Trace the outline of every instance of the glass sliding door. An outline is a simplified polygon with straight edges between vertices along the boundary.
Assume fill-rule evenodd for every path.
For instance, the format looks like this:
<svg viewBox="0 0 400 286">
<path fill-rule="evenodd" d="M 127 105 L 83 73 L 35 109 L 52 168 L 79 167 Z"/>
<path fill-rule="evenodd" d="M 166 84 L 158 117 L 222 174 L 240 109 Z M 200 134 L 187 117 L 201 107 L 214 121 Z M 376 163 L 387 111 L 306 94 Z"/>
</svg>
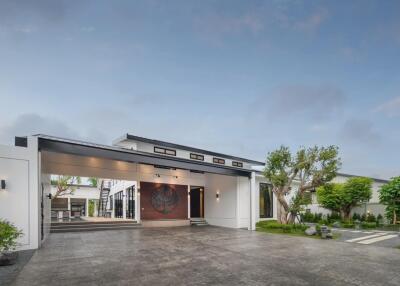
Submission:
<svg viewBox="0 0 400 286">
<path fill-rule="evenodd" d="M 273 194 L 271 185 L 264 183 L 260 183 L 260 203 L 259 201 L 260 207 L 260 218 L 273 218 Z"/>
<path fill-rule="evenodd" d="M 114 201 L 115 207 L 114 214 L 115 218 L 123 218 L 123 191 L 119 191 L 121 192 L 115 193 L 114 197 Z"/>
</svg>

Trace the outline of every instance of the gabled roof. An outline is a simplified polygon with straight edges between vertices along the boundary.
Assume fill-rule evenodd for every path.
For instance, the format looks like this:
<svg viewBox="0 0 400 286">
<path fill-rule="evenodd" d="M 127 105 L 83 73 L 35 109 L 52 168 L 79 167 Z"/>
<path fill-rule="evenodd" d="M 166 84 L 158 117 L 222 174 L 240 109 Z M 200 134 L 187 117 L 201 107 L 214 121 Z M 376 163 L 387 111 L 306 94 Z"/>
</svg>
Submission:
<svg viewBox="0 0 400 286">
<path fill-rule="evenodd" d="M 266 163 L 262 162 L 253 160 L 235 156 L 215 152 L 198 148 L 177 144 L 169 142 L 152 139 L 147 138 L 133 135 L 127 133 L 122 136 L 115 141 L 115 143 L 120 142 L 126 140 L 132 140 L 147 143 L 158 146 L 189 151 L 190 152 L 204 154 L 212 156 L 225 158 L 237 161 L 249 163 L 249 164 L 262 166 Z"/>
</svg>

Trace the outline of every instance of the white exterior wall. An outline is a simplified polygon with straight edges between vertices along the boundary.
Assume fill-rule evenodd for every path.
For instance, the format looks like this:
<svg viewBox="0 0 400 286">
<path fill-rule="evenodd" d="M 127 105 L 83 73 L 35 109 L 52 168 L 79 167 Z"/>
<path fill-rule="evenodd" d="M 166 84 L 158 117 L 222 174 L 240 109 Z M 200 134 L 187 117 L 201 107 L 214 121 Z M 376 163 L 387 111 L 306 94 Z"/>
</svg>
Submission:
<svg viewBox="0 0 400 286">
<path fill-rule="evenodd" d="M 132 140 L 125 140 L 118 143 L 117 141 L 115 145 L 125 148 L 155 154 L 161 155 L 163 154 L 154 153 L 154 147 L 158 147 L 165 148 L 165 147 L 154 145 L 149 143 L 141 142 L 136 142 Z M 212 163 L 218 165 L 212 162 L 214 157 L 225 159 L 225 166 L 232 166 L 232 159 L 229 159 L 222 156 L 220 157 L 208 155 L 200 152 L 192 152 L 184 150 L 178 149 L 173 149 L 176 150 L 176 156 L 164 155 L 167 157 L 176 157 L 188 159 L 195 161 L 197 161 L 190 158 L 190 153 L 200 154 L 204 156 L 204 162 Z M 251 169 L 251 165 L 245 162 L 239 161 L 243 163 L 243 168 L 238 169 Z"/>
<path fill-rule="evenodd" d="M 33 137 L 28 137 L 28 148 L 9 146 L 0 146 L 0 178 L 6 180 L 6 190 L 0 190 L 0 218 L 5 219 L 15 224 L 24 233 L 23 237 L 18 240 L 19 245 L 18 249 L 31 249 L 38 248 L 41 240 L 40 235 L 40 195 L 38 191 L 39 183 L 38 149 L 37 138 Z"/>
<path fill-rule="evenodd" d="M 218 226 L 235 228 L 238 227 L 238 211 L 237 200 L 238 180 L 236 177 L 210 174 L 205 174 L 205 181 L 204 204 L 204 214 L 205 218 L 209 224 Z M 217 192 L 219 195 L 219 199 L 216 198 Z"/>
</svg>

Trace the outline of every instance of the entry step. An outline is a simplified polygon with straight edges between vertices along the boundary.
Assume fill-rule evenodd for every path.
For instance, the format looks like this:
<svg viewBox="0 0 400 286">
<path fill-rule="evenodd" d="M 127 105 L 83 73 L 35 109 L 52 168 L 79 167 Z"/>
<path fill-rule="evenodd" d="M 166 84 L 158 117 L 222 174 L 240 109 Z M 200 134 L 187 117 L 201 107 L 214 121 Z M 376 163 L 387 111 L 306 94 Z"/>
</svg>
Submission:
<svg viewBox="0 0 400 286">
<path fill-rule="evenodd" d="M 207 221 L 203 218 L 190 218 L 190 224 L 193 226 L 204 226 L 208 225 Z"/>
<path fill-rule="evenodd" d="M 52 223 L 51 226 L 50 233 L 56 233 L 75 232 L 92 231 L 115 230 L 131 229 L 141 227 L 141 224 L 134 221 L 122 221 L 120 222 L 116 221 L 112 221 L 108 222 L 104 221 L 105 222 L 74 222 L 56 223 Z"/>
</svg>

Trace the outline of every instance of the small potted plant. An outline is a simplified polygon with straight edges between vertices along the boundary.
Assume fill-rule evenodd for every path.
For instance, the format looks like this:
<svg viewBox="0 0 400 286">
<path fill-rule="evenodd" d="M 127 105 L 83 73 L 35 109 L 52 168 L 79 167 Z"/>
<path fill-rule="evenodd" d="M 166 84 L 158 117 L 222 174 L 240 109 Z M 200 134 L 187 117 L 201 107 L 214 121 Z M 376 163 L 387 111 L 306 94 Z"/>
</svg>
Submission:
<svg viewBox="0 0 400 286">
<path fill-rule="evenodd" d="M 15 251 L 17 244 L 17 239 L 22 236 L 22 231 L 18 230 L 13 224 L 5 220 L 0 219 L 0 266 L 11 265 L 15 263 L 17 258 L 18 253 Z"/>
</svg>

